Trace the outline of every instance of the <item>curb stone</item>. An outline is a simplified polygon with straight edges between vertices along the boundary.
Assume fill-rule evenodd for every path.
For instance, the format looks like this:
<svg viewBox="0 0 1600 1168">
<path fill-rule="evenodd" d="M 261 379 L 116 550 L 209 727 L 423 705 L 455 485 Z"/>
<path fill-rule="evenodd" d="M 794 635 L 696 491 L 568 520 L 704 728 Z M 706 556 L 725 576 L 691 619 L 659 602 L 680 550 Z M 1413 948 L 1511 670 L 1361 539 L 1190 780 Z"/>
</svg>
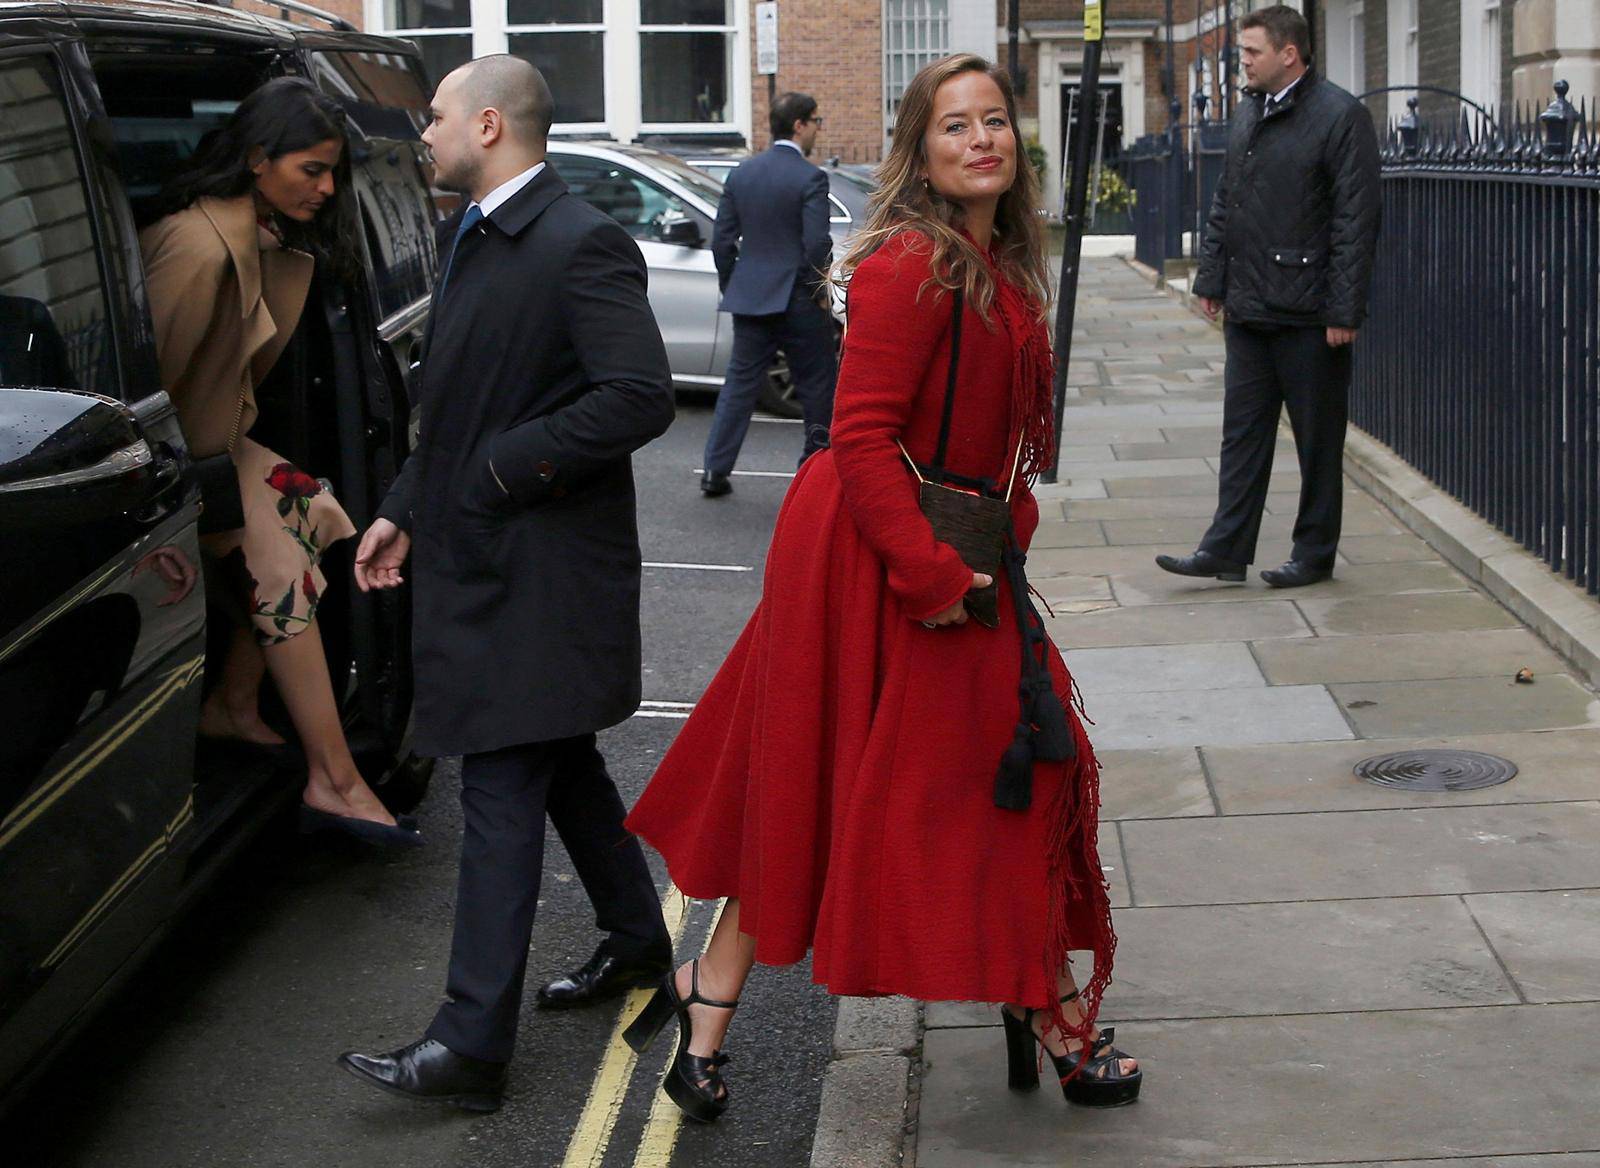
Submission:
<svg viewBox="0 0 1600 1168">
<path fill-rule="evenodd" d="M 1582 673 L 1589 683 L 1600 688 L 1600 602 L 1548 567 L 1544 562 L 1432 482 L 1377 439 L 1352 424 L 1345 444 L 1344 471 L 1364 490 L 1389 509 L 1408 528 L 1529 627 Z M 1131 268 L 1160 288 L 1159 274 L 1136 261 L 1128 261 Z M 1188 289 L 1167 288 L 1168 294 L 1195 312 Z"/>
<path fill-rule="evenodd" d="M 922 1006 L 909 998 L 841 998 L 833 1043 L 833 1058 L 825 1074 L 810 1161 L 811 1168 L 898 1168 L 908 1147 L 907 1133 L 914 1122 L 912 1074 L 921 1046 Z"/>
</svg>

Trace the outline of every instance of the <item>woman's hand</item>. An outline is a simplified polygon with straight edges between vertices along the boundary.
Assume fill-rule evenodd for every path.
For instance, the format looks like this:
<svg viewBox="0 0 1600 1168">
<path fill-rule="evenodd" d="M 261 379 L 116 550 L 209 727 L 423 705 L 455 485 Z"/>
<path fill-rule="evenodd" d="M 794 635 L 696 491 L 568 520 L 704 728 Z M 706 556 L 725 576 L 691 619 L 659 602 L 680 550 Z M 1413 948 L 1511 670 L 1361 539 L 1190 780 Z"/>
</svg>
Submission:
<svg viewBox="0 0 1600 1168">
<path fill-rule="evenodd" d="M 963 599 L 932 617 L 922 621 L 924 627 L 931 629 L 949 625 L 960 625 L 966 623 L 968 617 Z M 990 586 L 993 582 L 992 576 L 980 573 L 973 573 L 972 583 L 968 591 L 976 591 Z"/>
</svg>

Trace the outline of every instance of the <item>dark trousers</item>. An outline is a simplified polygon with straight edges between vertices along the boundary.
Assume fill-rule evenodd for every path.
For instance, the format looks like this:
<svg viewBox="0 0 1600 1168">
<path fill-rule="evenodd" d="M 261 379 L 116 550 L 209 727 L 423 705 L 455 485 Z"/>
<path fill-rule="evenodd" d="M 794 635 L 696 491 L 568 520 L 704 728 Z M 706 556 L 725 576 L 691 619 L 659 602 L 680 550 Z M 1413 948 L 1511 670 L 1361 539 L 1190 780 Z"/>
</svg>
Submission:
<svg viewBox="0 0 1600 1168">
<path fill-rule="evenodd" d="M 1272 466 L 1280 413 L 1286 405 L 1297 448 L 1302 484 L 1293 540 L 1293 559 L 1323 568 L 1333 564 L 1342 525 L 1342 454 L 1347 420 L 1351 365 L 1350 346 L 1329 347 L 1322 327 L 1258 327 L 1231 323 L 1226 326 L 1225 392 L 1218 509 L 1200 549 L 1238 564 L 1253 562 Z"/>
<path fill-rule="evenodd" d="M 706 445 L 703 466 L 707 474 L 726 475 L 732 471 L 777 350 L 783 349 L 802 409 L 805 435 L 800 461 L 827 446 L 837 369 L 837 349 L 831 317 L 798 286 L 786 312 L 767 315 L 735 315 L 733 348 Z"/>
<path fill-rule="evenodd" d="M 597 927 L 611 935 L 610 943 L 623 952 L 671 944 L 652 879 L 638 841 L 623 828 L 625 809 L 596 746 L 592 735 L 524 745 L 463 758 L 461 799 L 464 825 L 454 930 L 445 1001 L 427 1034 L 456 1052 L 495 1062 L 509 1062 L 513 1051 L 542 871 L 546 814 L 554 825 L 595 908 Z"/>
</svg>

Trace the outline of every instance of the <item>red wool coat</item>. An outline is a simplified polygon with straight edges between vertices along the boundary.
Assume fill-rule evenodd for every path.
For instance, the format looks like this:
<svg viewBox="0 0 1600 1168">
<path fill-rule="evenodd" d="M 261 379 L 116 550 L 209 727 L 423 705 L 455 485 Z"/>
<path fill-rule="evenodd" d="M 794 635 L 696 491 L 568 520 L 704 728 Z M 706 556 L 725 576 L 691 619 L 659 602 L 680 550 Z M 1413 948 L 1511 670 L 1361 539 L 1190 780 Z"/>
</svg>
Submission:
<svg viewBox="0 0 1600 1168">
<path fill-rule="evenodd" d="M 896 438 L 926 465 L 936 445 L 951 343 L 951 300 L 923 284 L 930 273 L 920 235 L 895 236 L 854 272 L 830 449 L 806 461 L 787 495 L 776 524 L 759 607 L 626 822 L 661 853 L 677 886 L 691 898 L 740 897 L 742 930 L 754 936 L 759 962 L 795 963 L 811 948 L 815 980 L 840 995 L 902 994 L 921 999 L 1054 1004 L 1056 975 L 1069 948 L 1094 950 L 1096 971 L 1085 993 L 1091 1013 L 1108 979 L 1113 947 L 1106 886 L 1095 847 L 1097 769 L 1078 717 L 1071 716 L 1080 749 L 1074 762 L 1035 764 L 1032 809 L 1018 813 L 993 806 L 995 770 L 1017 722 L 1021 643 L 1003 579 L 999 629 L 968 624 L 929 630 L 918 623 L 961 599 L 972 577 L 953 549 L 934 539 Z M 997 479 L 1010 467 L 1013 369 L 1018 345 L 998 315 L 989 325 L 968 306 L 963 319 L 960 369 L 948 463 L 952 473 Z M 1037 503 L 1020 482 L 1011 501 L 1017 538 L 1024 549 L 1038 524 Z M 1071 681 L 1053 645 L 1048 662 L 1057 693 L 1070 705 Z"/>
</svg>

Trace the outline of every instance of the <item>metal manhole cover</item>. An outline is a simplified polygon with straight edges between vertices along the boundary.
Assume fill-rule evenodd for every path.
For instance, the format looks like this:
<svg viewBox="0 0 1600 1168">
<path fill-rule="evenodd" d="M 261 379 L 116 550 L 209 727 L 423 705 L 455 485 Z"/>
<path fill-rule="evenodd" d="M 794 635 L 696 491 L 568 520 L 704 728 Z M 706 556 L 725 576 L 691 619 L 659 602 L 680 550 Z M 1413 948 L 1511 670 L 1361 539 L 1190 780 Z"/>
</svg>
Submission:
<svg viewBox="0 0 1600 1168">
<path fill-rule="evenodd" d="M 1369 758 L 1357 764 L 1354 769 L 1355 776 L 1383 787 L 1417 791 L 1462 791 L 1482 789 L 1506 783 L 1518 773 L 1516 765 L 1508 760 L 1480 752 L 1443 749 L 1420 749 Z"/>
</svg>

